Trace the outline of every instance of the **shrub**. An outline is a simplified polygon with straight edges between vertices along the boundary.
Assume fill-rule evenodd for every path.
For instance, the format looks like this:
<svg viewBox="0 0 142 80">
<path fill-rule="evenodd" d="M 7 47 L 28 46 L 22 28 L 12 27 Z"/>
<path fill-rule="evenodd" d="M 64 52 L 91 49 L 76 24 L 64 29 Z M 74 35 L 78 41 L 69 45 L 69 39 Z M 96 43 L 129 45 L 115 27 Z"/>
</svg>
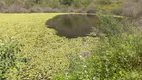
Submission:
<svg viewBox="0 0 142 80">
<path fill-rule="evenodd" d="M 142 1 L 140 0 L 138 1 L 131 1 L 127 2 L 129 1 L 125 2 L 124 0 L 124 4 L 119 8 L 114 11 L 115 14 L 119 15 L 123 15 L 129 17 L 136 18 L 142 15 L 142 11 L 141 7 L 142 3 L 141 4 Z"/>
<path fill-rule="evenodd" d="M 81 56 L 70 56 L 71 61 L 70 64 L 71 65 L 70 68 L 65 74 L 61 75 L 55 77 L 55 80 L 61 80 L 65 79 L 70 80 L 107 80 L 114 80 L 125 79 L 123 80 L 130 79 L 141 79 L 142 77 L 140 74 L 141 72 L 138 71 L 142 68 L 138 68 L 142 65 L 142 59 L 140 59 L 141 57 L 137 51 L 141 50 L 138 45 L 140 45 L 141 37 L 139 36 L 123 34 L 119 35 L 121 36 L 117 36 L 107 37 L 102 40 L 101 40 L 99 45 L 90 56 L 91 57 L 85 58 Z M 131 74 L 131 73 L 135 73 L 136 75 L 132 77 Z M 126 75 L 128 76 L 125 76 Z"/>
<path fill-rule="evenodd" d="M 0 1 L 0 9 L 4 4 L 5 6 L 5 2 L 4 1 Z"/>
<path fill-rule="evenodd" d="M 15 4 L 15 3 L 11 5 L 6 9 L 5 10 L 10 13 L 15 13 L 28 12 L 28 11 L 25 7 L 24 9 L 24 5 Z"/>
<path fill-rule="evenodd" d="M 111 0 L 98 0 L 96 1 L 100 4 L 106 5 L 111 4 Z"/>
<path fill-rule="evenodd" d="M 115 35 L 123 32 L 125 30 L 123 28 L 125 27 L 120 23 L 121 22 L 116 19 L 118 18 L 116 18 L 110 14 L 109 14 L 104 11 L 98 11 L 96 14 L 98 21 L 97 19 L 96 26 L 99 32 L 98 35 L 102 34 L 103 32 L 104 35 L 109 36 Z"/>
<path fill-rule="evenodd" d="M 136 42 L 139 41 L 139 37 L 136 37 L 132 35 L 124 35 L 122 36 L 118 36 L 105 39 L 102 43 L 101 41 L 100 47 L 97 48 L 91 57 L 90 60 L 88 67 L 92 67 L 87 71 L 91 71 L 90 75 L 95 78 L 103 80 L 104 79 L 118 79 L 122 77 L 131 71 L 135 70 L 136 69 L 140 66 L 141 60 L 139 60 L 140 57 L 137 52 L 136 52 L 138 48 L 137 48 L 139 43 Z"/>
<path fill-rule="evenodd" d="M 61 4 L 68 5 L 70 6 L 73 2 L 75 0 L 60 0 Z"/>
<path fill-rule="evenodd" d="M 43 10 L 43 12 L 62 12 L 62 10 L 60 9 L 55 9 L 48 7 L 44 7 Z"/>
<path fill-rule="evenodd" d="M 48 7 L 45 7 L 43 10 L 43 12 L 54 12 L 52 8 Z"/>
<path fill-rule="evenodd" d="M 10 5 L 14 3 L 16 1 L 14 0 L 3 0 L 6 4 Z"/>
<path fill-rule="evenodd" d="M 20 50 L 20 46 L 21 47 L 17 41 L 6 39 L 7 40 L 3 39 L 0 39 L 0 80 L 7 80 L 5 79 L 12 80 L 16 80 L 20 77 L 21 79 L 21 76 L 19 74 L 22 68 L 28 60 L 25 56 L 24 58 L 20 53 L 19 55 Z"/>
<path fill-rule="evenodd" d="M 55 76 L 55 80 L 117 80 L 124 79 L 122 80 L 133 79 L 141 79 L 142 77 L 141 75 L 142 71 L 138 71 L 141 70 L 142 62 L 141 48 L 142 48 L 141 42 L 142 36 L 138 34 L 134 34 L 134 32 L 132 32 L 132 34 L 126 31 L 125 33 L 124 29 L 124 25 L 119 22 L 111 15 L 106 15 L 109 13 L 104 13 L 100 12 L 96 14 L 96 15 L 99 20 L 97 27 L 105 36 L 101 36 L 99 39 L 100 41 L 97 46 L 92 53 L 92 54 L 89 55 L 89 57 L 85 57 L 80 55 L 69 56 L 70 66 L 68 71 L 67 71 L 63 74 Z M 137 75 L 131 76 L 134 73 Z M 127 30 L 130 31 L 134 31 L 132 30 Z"/>
<path fill-rule="evenodd" d="M 90 5 L 87 9 L 87 13 L 96 13 L 96 10 L 95 5 L 91 4 L 93 5 Z"/>
<path fill-rule="evenodd" d="M 5 74 L 11 69 L 15 68 L 18 69 L 18 68 L 15 62 L 16 62 L 16 58 L 17 59 L 15 55 L 16 55 L 18 47 L 17 49 L 17 43 L 15 42 L 4 42 L 2 39 L 0 42 L 0 80 L 5 79 L 6 79 L 6 78 Z"/>
<path fill-rule="evenodd" d="M 43 10 L 41 7 L 37 6 L 33 7 L 28 10 L 31 12 L 42 12 Z"/>
</svg>

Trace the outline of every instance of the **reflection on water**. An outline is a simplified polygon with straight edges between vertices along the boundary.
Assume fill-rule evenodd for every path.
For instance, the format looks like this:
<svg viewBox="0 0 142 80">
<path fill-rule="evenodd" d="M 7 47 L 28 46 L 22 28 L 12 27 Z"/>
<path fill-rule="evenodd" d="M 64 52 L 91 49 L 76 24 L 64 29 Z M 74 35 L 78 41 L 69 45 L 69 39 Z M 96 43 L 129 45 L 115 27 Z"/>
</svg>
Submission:
<svg viewBox="0 0 142 80">
<path fill-rule="evenodd" d="M 61 15 L 54 17 L 54 18 L 47 21 L 46 24 L 48 28 L 52 28 L 56 30 L 57 31 L 57 35 L 60 36 L 64 36 L 68 38 L 73 38 L 86 36 L 92 32 L 93 28 L 95 28 L 96 17 L 92 15 L 88 15 L 72 14 L 67 14 L 65 15 Z"/>
</svg>

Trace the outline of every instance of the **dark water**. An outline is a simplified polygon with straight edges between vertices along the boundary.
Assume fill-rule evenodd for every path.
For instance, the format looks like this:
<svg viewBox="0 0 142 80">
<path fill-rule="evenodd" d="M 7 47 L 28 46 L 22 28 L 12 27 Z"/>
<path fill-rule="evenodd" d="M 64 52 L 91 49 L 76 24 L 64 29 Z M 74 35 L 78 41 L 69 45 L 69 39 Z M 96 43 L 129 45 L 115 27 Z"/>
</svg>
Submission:
<svg viewBox="0 0 142 80">
<path fill-rule="evenodd" d="M 46 24 L 48 28 L 52 28 L 56 30 L 57 31 L 57 35 L 60 36 L 64 36 L 68 38 L 73 38 L 86 36 L 92 32 L 93 28 L 95 28 L 96 18 L 95 16 L 91 15 L 87 15 L 83 14 L 85 15 L 75 14 L 68 14 L 64 15 L 60 15 L 55 17 L 54 18 L 47 21 Z"/>
</svg>

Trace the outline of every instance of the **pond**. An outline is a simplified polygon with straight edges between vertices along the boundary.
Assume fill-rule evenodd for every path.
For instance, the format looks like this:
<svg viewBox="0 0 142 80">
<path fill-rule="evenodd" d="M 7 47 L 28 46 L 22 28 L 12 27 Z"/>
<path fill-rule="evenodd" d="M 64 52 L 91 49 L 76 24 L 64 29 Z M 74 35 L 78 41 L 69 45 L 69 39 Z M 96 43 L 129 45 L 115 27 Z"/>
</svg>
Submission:
<svg viewBox="0 0 142 80">
<path fill-rule="evenodd" d="M 60 36 L 64 36 L 68 38 L 75 38 L 79 37 L 90 36 L 90 33 L 93 32 L 94 27 L 95 29 L 96 21 L 96 16 L 92 15 L 78 14 L 67 14 L 63 15 L 59 15 L 53 18 L 48 20 L 46 23 L 47 27 L 50 28 L 55 29 L 57 31 L 57 35 Z M 92 36 L 94 36 L 93 34 Z"/>
</svg>

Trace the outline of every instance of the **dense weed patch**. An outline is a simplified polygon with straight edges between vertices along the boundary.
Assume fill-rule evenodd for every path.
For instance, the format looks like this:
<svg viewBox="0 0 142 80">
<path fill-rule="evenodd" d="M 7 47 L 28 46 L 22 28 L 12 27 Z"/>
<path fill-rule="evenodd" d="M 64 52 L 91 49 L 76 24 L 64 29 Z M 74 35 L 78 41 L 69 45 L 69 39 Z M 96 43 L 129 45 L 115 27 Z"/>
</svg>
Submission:
<svg viewBox="0 0 142 80">
<path fill-rule="evenodd" d="M 96 14 L 98 20 L 96 28 L 98 28 L 98 30 L 99 32 L 104 34 L 106 36 L 111 36 L 119 34 L 123 32 L 124 32 L 124 28 L 123 24 L 120 24 L 122 23 L 118 21 L 116 17 L 115 19 L 111 14 L 106 13 L 108 12 L 102 11 L 98 11 Z"/>
<path fill-rule="evenodd" d="M 142 45 L 141 46 L 142 38 L 141 33 L 138 33 L 132 32 L 136 30 L 131 30 L 125 31 L 125 28 L 129 26 L 125 26 L 112 17 L 103 15 L 97 15 L 100 20 L 100 24 L 97 26 L 102 32 L 103 35 L 100 35 L 100 41 L 99 41 L 97 46 L 93 51 L 88 57 L 85 57 L 81 55 L 73 55 L 69 56 L 70 62 L 70 66 L 68 70 L 64 74 L 57 76 L 55 76 L 55 80 L 121 80 L 119 79 L 128 80 L 138 80 L 142 79 L 142 73 L 141 69 L 142 63 L 141 55 Z M 131 29 L 133 28 L 129 28 L 127 29 Z"/>
<path fill-rule="evenodd" d="M 137 32 L 132 32 L 136 30 L 129 30 L 126 32 L 124 27 L 128 27 L 121 24 L 121 22 L 117 22 L 117 19 L 111 16 L 106 15 L 102 14 L 97 14 L 97 17 L 100 18 L 100 23 L 96 26 L 100 33 L 98 37 L 94 38 L 90 37 L 81 37 L 74 39 L 69 39 L 62 37 L 57 36 L 55 31 L 51 29 L 46 28 L 44 23 L 46 20 L 51 18 L 59 14 L 31 14 L 33 15 L 25 14 L 16 15 L 14 14 L 10 15 L 10 14 L 4 15 L 6 14 L 1 14 L 1 20 L 0 21 L 1 25 L 0 29 L 0 33 L 1 38 L 4 37 L 11 37 L 13 41 L 17 41 L 22 45 L 18 46 L 15 42 L 8 41 L 9 48 L 2 46 L 2 52 L 8 52 L 9 55 L 14 54 L 14 62 L 8 63 L 10 65 L 16 65 L 15 67 L 7 66 L 6 73 L 1 73 L 1 78 L 6 78 L 11 80 L 20 79 L 39 79 L 64 80 L 85 80 L 96 79 L 100 80 L 107 79 L 107 80 L 114 79 L 118 80 L 121 79 L 142 79 L 141 74 L 142 74 L 141 70 L 142 62 L 141 63 L 142 57 L 141 53 L 142 48 L 141 33 Z M 2 44 L 5 43 L 2 39 Z M 127 29 L 133 29 L 132 27 Z M 19 50 L 16 53 L 15 50 Z M 9 46 L 14 46 L 12 48 Z M 7 59 L 12 59 L 8 57 Z M 28 17 L 28 19 L 24 17 Z"/>
<path fill-rule="evenodd" d="M 26 58 L 23 58 L 21 55 L 20 57 L 19 51 L 20 53 L 19 45 L 17 41 L 13 41 L 6 39 L 0 39 L 0 80 L 12 79 L 16 79 L 17 74 L 18 74 L 23 63 L 26 63 Z M 10 78 L 11 77 L 13 78 Z"/>
<path fill-rule="evenodd" d="M 61 16 L 61 13 L 51 13 L 45 14 L 47 13 L 42 13 L 40 14 L 0 14 L 1 19 L 0 20 L 0 36 L 2 39 L 6 38 L 16 41 L 20 44 L 20 46 L 16 46 L 20 49 L 20 52 L 14 54 L 19 54 L 19 57 L 16 57 L 19 62 L 17 62 L 20 69 L 19 71 L 15 71 L 11 76 L 11 73 L 7 75 L 9 75 L 10 76 L 6 78 L 9 80 L 13 80 L 20 79 L 18 80 L 24 79 L 37 80 L 41 79 L 46 80 L 50 79 L 52 80 L 54 75 L 56 75 L 65 72 L 69 67 L 69 59 L 66 57 L 70 54 L 89 53 L 91 53 L 91 51 L 97 43 L 98 42 L 98 38 L 88 37 L 80 37 L 73 39 L 69 39 L 65 37 L 60 37 L 56 35 L 56 31 L 52 29 L 50 29 L 45 26 L 45 22 L 49 19 L 50 19 L 60 14 Z M 22 58 L 22 62 L 21 63 L 21 60 Z M 23 62 L 23 61 L 27 61 L 25 62 Z M 20 61 L 19 59 L 20 57 Z"/>
<path fill-rule="evenodd" d="M 142 79 L 142 75 L 141 68 L 142 64 L 141 49 L 140 50 L 141 46 L 142 36 L 122 34 L 122 35 L 110 37 L 106 37 L 101 40 L 99 45 L 98 46 L 89 57 L 85 58 L 81 56 L 77 55 L 76 55 L 73 57 L 69 57 L 71 60 L 69 69 L 65 74 L 58 76 L 55 77 L 55 80 L 66 80 L 64 79 L 71 80 L 94 80 L 92 79 L 101 80 L 118 80 L 122 79 L 127 80 L 133 79 L 134 80 L 138 80 Z"/>
<path fill-rule="evenodd" d="M 45 21 L 55 16 L 60 14 L 54 13 L 56 14 L 42 14 L 44 13 L 38 14 L 0 14 L 1 19 L 0 20 L 0 38 L 6 38 L 4 37 L 12 38 L 13 41 L 6 39 L 7 40 L 0 39 L 0 80 L 17 80 L 15 79 L 21 80 L 25 79 L 34 80 L 141 80 L 142 78 L 142 37 L 140 32 L 134 32 L 133 28 L 131 28 L 125 22 L 125 25 L 119 21 L 106 12 L 111 12 L 114 11 L 114 13 L 130 17 L 135 17 L 140 16 L 141 10 L 140 6 L 141 2 L 140 0 L 139 5 L 136 5 L 137 9 L 133 11 L 134 7 L 128 7 L 132 5 L 127 5 L 115 11 L 115 9 L 119 7 L 122 3 L 114 3 L 109 0 L 98 0 L 97 5 L 91 4 L 86 0 L 79 1 L 75 0 L 61 0 L 61 3 L 55 1 L 51 1 L 51 0 L 47 3 L 40 4 L 42 2 L 32 3 L 25 2 L 23 5 L 17 5 L 23 2 L 14 3 L 14 0 L 5 0 L 5 2 L 0 1 L 1 12 L 9 12 L 5 9 L 11 10 L 11 12 L 22 12 L 20 11 L 27 12 L 50 12 L 60 11 L 58 9 L 54 11 L 52 8 L 70 8 L 69 6 L 75 6 L 71 9 L 83 7 L 84 8 L 88 8 L 88 13 L 97 12 L 96 15 L 98 18 L 98 23 L 95 30 L 93 29 L 97 36 L 96 38 L 88 37 L 79 37 L 75 39 L 68 39 L 64 37 L 60 37 L 56 35 L 56 31 L 51 29 L 45 28 Z M 51 8 L 45 7 L 45 4 L 48 4 Z M 45 9 L 44 10 L 40 7 L 44 5 Z M 59 5 L 63 3 L 65 5 Z M 35 5 L 39 5 L 36 8 Z M 134 14 L 129 14 L 132 12 Z M 102 11 L 98 11 L 101 9 Z M 107 13 L 101 13 L 105 12 Z"/>
</svg>

